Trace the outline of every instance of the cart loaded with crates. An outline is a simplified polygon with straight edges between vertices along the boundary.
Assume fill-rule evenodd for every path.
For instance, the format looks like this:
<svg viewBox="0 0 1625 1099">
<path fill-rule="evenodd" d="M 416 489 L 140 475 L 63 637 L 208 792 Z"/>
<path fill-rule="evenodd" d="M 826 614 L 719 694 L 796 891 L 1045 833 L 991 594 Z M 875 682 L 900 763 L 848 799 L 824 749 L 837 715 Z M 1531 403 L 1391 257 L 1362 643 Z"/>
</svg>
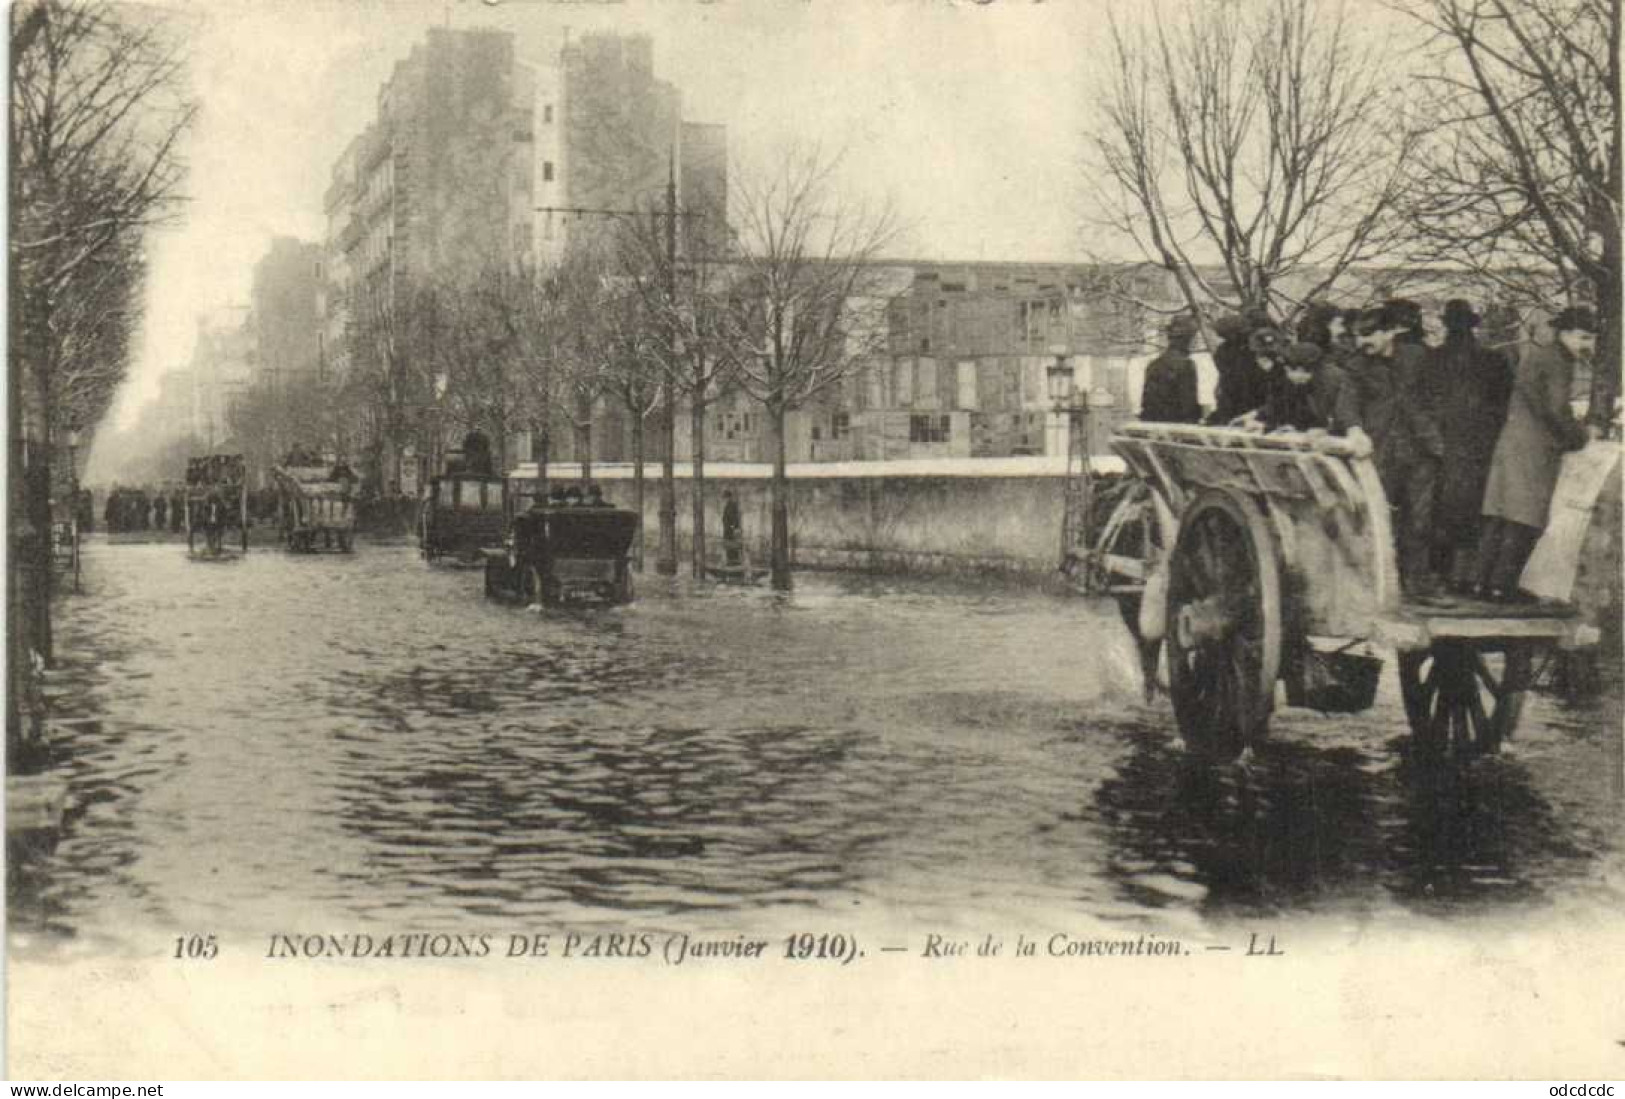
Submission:
<svg viewBox="0 0 1625 1099">
<path fill-rule="evenodd" d="M 278 514 L 283 544 L 290 553 L 312 553 L 321 550 L 335 550 L 342 553 L 352 553 L 355 524 L 354 476 L 344 464 L 295 464 L 291 462 L 273 468 L 272 476 L 278 497 Z"/>
<path fill-rule="evenodd" d="M 235 530 L 242 554 L 248 550 L 250 524 L 244 459 L 242 455 L 215 454 L 189 459 L 186 478 L 185 521 L 189 553 L 198 554 L 200 541 L 206 555 L 217 557 L 225 552 L 229 533 Z"/>
<path fill-rule="evenodd" d="M 1308 434 L 1261 435 L 1236 429 L 1130 422 L 1118 428 L 1111 443 L 1131 473 L 1081 564 L 1120 602 L 1145 651 L 1163 645 L 1176 724 L 1190 751 L 1212 760 L 1230 760 L 1265 736 L 1280 682 L 1286 704 L 1329 712 L 1358 712 L 1372 707 L 1386 649 L 1395 651 L 1402 700 L 1416 744 L 1422 753 L 1466 755 L 1494 752 L 1515 730 L 1538 655 L 1597 644 L 1600 635 L 1566 604 L 1507 605 L 1463 599 L 1423 605 L 1406 601 L 1401 593 L 1388 503 L 1367 449 L 1348 439 Z"/>
<path fill-rule="evenodd" d="M 635 511 L 606 506 L 537 506 L 516 515 L 503 546 L 485 551 L 485 589 L 487 596 L 517 598 L 526 603 L 550 606 L 581 598 L 612 603 L 631 603 L 635 592 L 629 552 L 640 525 Z"/>
</svg>

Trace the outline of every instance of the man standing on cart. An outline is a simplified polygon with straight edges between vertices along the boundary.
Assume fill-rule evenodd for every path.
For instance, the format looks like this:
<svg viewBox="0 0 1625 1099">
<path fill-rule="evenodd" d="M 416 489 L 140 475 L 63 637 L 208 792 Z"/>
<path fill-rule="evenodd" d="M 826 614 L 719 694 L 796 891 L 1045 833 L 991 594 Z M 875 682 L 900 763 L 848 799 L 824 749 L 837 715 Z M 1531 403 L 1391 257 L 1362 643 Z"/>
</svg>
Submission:
<svg viewBox="0 0 1625 1099">
<path fill-rule="evenodd" d="M 1512 369 L 1504 354 L 1481 344 L 1474 332 L 1482 320 L 1465 299 L 1452 299 L 1444 305 L 1442 319 L 1447 337 L 1435 354 L 1434 384 L 1439 396 L 1439 413 L 1444 446 L 1433 564 L 1454 591 L 1467 595 L 1476 581 L 1482 505 L 1493 452 L 1506 417 L 1512 382 Z"/>
<path fill-rule="evenodd" d="M 1167 327 L 1168 348 L 1148 365 L 1143 383 L 1139 416 L 1142 421 L 1185 423 L 1200 423 L 1202 416 L 1198 396 L 1196 368 L 1189 354 L 1197 328 L 1190 316 L 1180 315 L 1173 318 Z"/>
<path fill-rule="evenodd" d="M 1479 595 L 1501 602 L 1536 602 L 1536 597 L 1520 590 L 1519 578 L 1546 524 L 1564 452 L 1584 448 L 1589 438 L 1600 434 L 1600 429 L 1581 427 L 1570 408 L 1570 393 L 1576 364 L 1594 353 L 1597 327 L 1594 313 L 1586 307 L 1566 308 L 1551 321 L 1557 344 L 1528 349 L 1518 364 L 1505 422 L 1495 446 L 1483 502 L 1484 532 L 1478 568 Z"/>
<path fill-rule="evenodd" d="M 1337 421 L 1348 426 L 1349 437 L 1369 439 L 1374 464 L 1393 514 L 1402 592 L 1412 599 L 1429 602 L 1438 596 L 1438 582 L 1430 566 L 1436 495 L 1443 449 L 1434 392 L 1426 377 L 1427 353 L 1419 339 L 1420 310 L 1413 302 L 1391 300 L 1360 315 L 1356 336 L 1358 352 L 1351 365 L 1351 384 L 1345 386 Z"/>
</svg>

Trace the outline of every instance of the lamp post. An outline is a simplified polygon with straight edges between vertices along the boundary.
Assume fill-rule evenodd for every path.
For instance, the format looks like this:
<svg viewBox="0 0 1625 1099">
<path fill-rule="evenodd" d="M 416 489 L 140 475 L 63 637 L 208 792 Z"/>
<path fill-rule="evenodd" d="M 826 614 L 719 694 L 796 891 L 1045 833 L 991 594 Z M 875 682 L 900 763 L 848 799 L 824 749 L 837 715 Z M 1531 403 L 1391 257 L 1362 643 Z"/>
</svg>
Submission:
<svg viewBox="0 0 1625 1099">
<path fill-rule="evenodd" d="M 1093 489 L 1087 432 L 1087 416 L 1090 406 L 1088 393 L 1077 391 L 1074 366 L 1067 362 L 1066 347 L 1050 347 L 1056 361 L 1046 371 L 1048 393 L 1059 424 L 1064 424 L 1066 460 L 1060 554 L 1061 570 L 1070 574 L 1081 560 L 1087 560 Z M 1085 585 L 1090 586 L 1094 569 L 1084 568 Z"/>
</svg>

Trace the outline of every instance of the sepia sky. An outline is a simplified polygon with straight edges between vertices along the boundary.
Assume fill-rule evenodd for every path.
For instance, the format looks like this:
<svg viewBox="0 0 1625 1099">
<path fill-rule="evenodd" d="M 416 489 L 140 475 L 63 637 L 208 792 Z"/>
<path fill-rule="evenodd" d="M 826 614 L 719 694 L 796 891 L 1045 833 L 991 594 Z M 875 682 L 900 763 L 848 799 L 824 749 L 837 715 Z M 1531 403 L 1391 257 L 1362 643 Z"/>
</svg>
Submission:
<svg viewBox="0 0 1625 1099">
<path fill-rule="evenodd" d="M 686 119 L 727 125 L 732 158 L 746 169 L 792 140 L 812 140 L 844 154 L 844 181 L 874 197 L 891 196 L 909 230 L 898 249 L 913 257 L 946 259 L 1063 259 L 1081 256 L 1079 174 L 1086 60 L 1101 36 L 1104 7 L 1089 0 L 1065 4 L 738 0 L 713 3 L 641 0 L 625 3 L 459 0 L 424 3 L 357 0 L 182 0 L 177 6 L 194 31 L 193 78 L 203 112 L 190 147 L 189 205 L 183 223 L 153 239 L 147 330 L 121 408 L 124 422 L 155 393 L 158 375 L 188 361 L 199 313 L 246 301 L 252 268 L 276 235 L 322 238 L 321 200 L 331 166 L 349 140 L 374 117 L 377 90 L 432 25 L 501 27 L 517 34 L 521 50 L 552 55 L 563 35 L 599 30 L 649 33 L 654 39 L 656 73 L 682 89 Z"/>
</svg>

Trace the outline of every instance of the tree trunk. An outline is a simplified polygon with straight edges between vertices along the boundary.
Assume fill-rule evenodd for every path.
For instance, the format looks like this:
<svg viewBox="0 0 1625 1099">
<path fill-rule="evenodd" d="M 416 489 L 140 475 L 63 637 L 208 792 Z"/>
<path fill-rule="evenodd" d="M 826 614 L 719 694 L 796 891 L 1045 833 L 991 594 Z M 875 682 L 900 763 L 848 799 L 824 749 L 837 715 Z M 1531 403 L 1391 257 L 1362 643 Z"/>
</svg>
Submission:
<svg viewBox="0 0 1625 1099">
<path fill-rule="evenodd" d="M 675 387 L 669 372 L 664 380 L 661 419 L 665 451 L 663 456 L 659 506 L 659 539 L 657 570 L 661 575 L 674 576 L 677 572 L 675 524 L 676 520 L 675 483 Z"/>
<path fill-rule="evenodd" d="M 531 433 L 533 441 L 533 456 L 538 470 L 537 491 L 545 501 L 548 490 L 547 486 L 550 443 L 550 434 L 545 420 L 532 419 L 531 424 Z"/>
<path fill-rule="evenodd" d="M 577 456 L 580 467 L 580 477 L 584 481 L 590 478 L 592 463 L 592 401 L 583 399 L 577 402 L 577 417 L 575 421 Z"/>
<path fill-rule="evenodd" d="M 1600 329 L 1594 361 L 1588 418 L 1589 422 L 1604 426 L 1612 423 L 1615 400 L 1620 396 L 1622 360 L 1621 318 L 1619 300 L 1620 288 L 1618 278 L 1620 245 L 1615 241 L 1605 245 L 1605 254 L 1614 260 L 1609 270 L 1616 273 L 1600 281 L 1596 288 L 1599 325 Z"/>
<path fill-rule="evenodd" d="M 32 538 L 30 564 L 34 575 L 32 630 L 31 643 L 49 666 L 54 658 L 49 596 L 51 588 L 53 559 L 51 541 L 51 399 L 48 351 L 41 349 L 46 357 L 34 360 L 35 381 L 36 421 L 27 466 L 26 494 L 29 532 Z"/>
<path fill-rule="evenodd" d="M 691 490 L 692 517 L 691 548 L 692 574 L 696 579 L 706 575 L 704 488 L 704 422 L 705 404 L 699 395 L 703 386 L 696 384 L 696 396 L 691 407 Z M 697 383 L 703 382 L 703 367 L 696 378 Z"/>
<path fill-rule="evenodd" d="M 627 405 L 632 421 L 632 452 L 634 475 L 634 500 L 633 509 L 638 516 L 639 528 L 632 544 L 634 564 L 639 573 L 644 569 L 644 550 L 643 523 L 645 496 L 644 459 L 644 426 L 641 408 L 634 402 L 628 401 Z"/>
<path fill-rule="evenodd" d="M 771 585 L 775 590 L 788 591 L 792 589 L 788 513 L 787 448 L 785 427 L 786 409 L 781 405 L 769 406 L 768 412 L 775 431 L 773 468 L 771 494 L 771 549 L 770 553 Z"/>
</svg>

